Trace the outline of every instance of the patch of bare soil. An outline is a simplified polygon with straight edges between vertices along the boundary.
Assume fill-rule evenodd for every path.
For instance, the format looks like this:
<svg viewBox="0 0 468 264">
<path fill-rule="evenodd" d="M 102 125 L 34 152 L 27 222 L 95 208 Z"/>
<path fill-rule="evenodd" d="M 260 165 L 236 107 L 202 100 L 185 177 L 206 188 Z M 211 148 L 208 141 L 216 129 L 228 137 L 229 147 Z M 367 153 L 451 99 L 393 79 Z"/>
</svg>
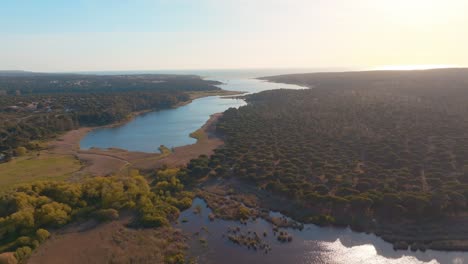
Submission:
<svg viewBox="0 0 468 264">
<path fill-rule="evenodd" d="M 165 228 L 149 229 L 134 229 L 126 227 L 132 217 L 126 216 L 120 220 L 96 225 L 96 223 L 89 221 L 84 223 L 72 225 L 55 234 L 40 247 L 31 257 L 28 261 L 29 264 L 52 264 L 113 263 L 164 263 L 167 258 L 182 252 L 186 249 L 185 238 L 180 231 L 169 227 Z"/>
<path fill-rule="evenodd" d="M 61 155 L 65 154 L 74 155 L 79 149 L 79 142 L 86 134 L 93 129 L 88 127 L 84 127 L 78 129 L 67 132 L 56 140 L 49 142 L 48 147 L 49 147 L 48 151 L 51 153 L 61 154 Z"/>
<path fill-rule="evenodd" d="M 10 252 L 0 253 L 0 263 L 5 264 L 17 264 L 17 261 L 14 255 L 14 253 Z"/>
</svg>

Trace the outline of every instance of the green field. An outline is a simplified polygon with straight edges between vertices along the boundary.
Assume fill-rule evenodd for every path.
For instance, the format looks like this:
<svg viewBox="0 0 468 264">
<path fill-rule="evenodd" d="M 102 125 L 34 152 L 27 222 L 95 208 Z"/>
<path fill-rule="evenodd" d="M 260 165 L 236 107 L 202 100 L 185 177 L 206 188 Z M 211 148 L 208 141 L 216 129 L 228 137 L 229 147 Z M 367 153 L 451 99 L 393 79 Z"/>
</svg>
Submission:
<svg viewBox="0 0 468 264">
<path fill-rule="evenodd" d="M 7 163 L 0 164 L 0 192 L 4 191 L 20 183 L 27 183 L 39 180 L 61 179 L 65 179 L 81 168 L 80 162 L 71 156 L 45 155 L 38 157 L 30 156 L 17 158 Z"/>
</svg>

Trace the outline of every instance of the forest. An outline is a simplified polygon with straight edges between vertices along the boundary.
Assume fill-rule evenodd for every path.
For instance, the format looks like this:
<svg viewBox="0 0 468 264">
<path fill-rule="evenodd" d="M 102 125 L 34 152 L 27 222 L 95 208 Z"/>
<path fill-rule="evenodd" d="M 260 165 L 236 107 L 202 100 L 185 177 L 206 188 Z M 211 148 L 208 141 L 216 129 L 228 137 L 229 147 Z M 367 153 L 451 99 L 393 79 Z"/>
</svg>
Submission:
<svg viewBox="0 0 468 264">
<path fill-rule="evenodd" d="M 267 91 L 247 96 L 248 105 L 240 108 L 227 110 L 217 124 L 217 132 L 225 139 L 225 145 L 217 150 L 210 158 L 204 157 L 192 161 L 187 168 L 187 173 L 196 179 L 207 176 L 238 180 L 255 185 L 259 190 L 286 198 L 294 208 L 290 213 L 301 221 L 322 224 L 350 225 L 356 230 L 369 230 L 382 223 L 402 223 L 406 220 L 419 223 L 436 219 L 463 216 L 467 214 L 468 179 L 468 72 L 464 70 L 441 70 L 436 72 L 426 71 L 412 73 L 398 72 L 381 72 L 309 74 L 266 77 L 267 80 L 305 85 L 312 88 L 303 90 L 281 90 Z"/>
<path fill-rule="evenodd" d="M 97 126 L 110 124 L 127 119 L 131 113 L 141 111 L 166 109 L 191 100 L 189 92 L 200 91 L 215 91 L 221 89 L 215 86 L 216 82 L 203 80 L 199 77 L 187 75 L 136 75 L 120 76 L 76 75 L 54 74 L 32 74 L 0 76 L 0 161 L 8 161 L 10 157 L 15 156 L 17 147 L 25 147 L 32 150 L 37 146 L 31 141 L 46 139 L 63 132 L 83 126 Z"/>
<path fill-rule="evenodd" d="M 13 95 L 26 94 L 65 93 L 91 93 L 136 91 L 198 91 L 220 89 L 213 86 L 221 83 L 220 82 L 204 80 L 198 76 L 192 75 L 151 74 L 111 75 L 71 74 L 62 74 L 23 72 L 21 74 L 13 72 L 4 72 L 4 74 L 0 74 L 0 93 Z"/>
</svg>

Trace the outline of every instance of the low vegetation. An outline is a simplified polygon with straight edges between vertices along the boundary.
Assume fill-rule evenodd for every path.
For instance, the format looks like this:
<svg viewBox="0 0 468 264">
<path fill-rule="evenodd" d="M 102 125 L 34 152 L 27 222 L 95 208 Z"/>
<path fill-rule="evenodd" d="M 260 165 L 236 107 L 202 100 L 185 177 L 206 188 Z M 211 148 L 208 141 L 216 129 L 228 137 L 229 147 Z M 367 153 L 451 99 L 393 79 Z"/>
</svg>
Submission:
<svg viewBox="0 0 468 264">
<path fill-rule="evenodd" d="M 78 160 L 71 156 L 59 155 L 48 155 L 42 154 L 42 156 L 37 156 L 37 153 L 28 153 L 9 162 L 4 163 L 0 163 L 0 193 L 1 193 L 19 184 L 29 183 L 41 180 L 59 180 L 66 179 L 70 174 L 79 170 L 82 166 Z"/>
<path fill-rule="evenodd" d="M 25 259 L 43 242 L 49 237 L 49 230 L 54 230 L 76 220 L 94 218 L 100 221 L 116 220 L 119 216 L 119 211 L 126 210 L 133 211 L 136 216 L 131 226 L 140 227 L 162 227 L 177 219 L 180 210 L 190 207 L 193 197 L 192 193 L 183 191 L 184 187 L 176 176 L 179 169 L 165 169 L 157 172 L 150 183 L 134 170 L 129 177 L 99 177 L 91 178 L 79 183 L 72 183 L 57 181 L 45 181 L 22 185 L 10 192 L 3 195 L 0 199 L 0 252 L 9 252 L 14 251 L 16 258 L 20 261 Z"/>
</svg>

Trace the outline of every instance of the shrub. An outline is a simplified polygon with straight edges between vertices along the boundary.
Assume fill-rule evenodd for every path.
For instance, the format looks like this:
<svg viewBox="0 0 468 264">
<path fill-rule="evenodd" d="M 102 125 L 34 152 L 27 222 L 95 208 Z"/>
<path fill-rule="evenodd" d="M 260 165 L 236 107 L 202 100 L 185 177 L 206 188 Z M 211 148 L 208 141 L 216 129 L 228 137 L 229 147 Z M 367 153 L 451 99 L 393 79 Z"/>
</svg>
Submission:
<svg viewBox="0 0 468 264">
<path fill-rule="evenodd" d="M 117 210 L 113 209 L 101 209 L 97 211 L 94 214 L 97 220 L 102 222 L 115 220 L 119 218 L 119 213 Z"/>
<path fill-rule="evenodd" d="M 179 253 L 174 255 L 168 256 L 165 259 L 165 263 L 170 264 L 184 264 L 185 262 L 185 256 L 181 253 Z"/>
<path fill-rule="evenodd" d="M 148 215 L 143 215 L 140 219 L 140 224 L 145 227 L 155 227 L 168 226 L 169 224 L 169 222 L 164 216 L 160 215 L 156 215 L 146 214 Z"/>
<path fill-rule="evenodd" d="M 16 258 L 19 262 L 23 262 L 25 260 L 31 255 L 32 251 L 31 247 L 25 246 L 17 249 L 14 254 Z"/>
<path fill-rule="evenodd" d="M 17 147 L 15 150 L 15 154 L 18 156 L 22 156 L 26 155 L 27 151 L 28 150 L 24 147 Z"/>
<path fill-rule="evenodd" d="M 15 243 L 18 247 L 29 246 L 31 245 L 32 241 L 32 239 L 30 237 L 26 236 L 22 236 L 18 238 L 17 238 L 15 242 Z"/>
<path fill-rule="evenodd" d="M 335 223 L 336 222 L 335 218 L 329 215 L 320 215 L 318 216 L 314 216 L 309 218 L 309 221 L 317 225 L 322 226 Z"/>
<path fill-rule="evenodd" d="M 36 236 L 39 241 L 40 242 L 42 243 L 43 242 L 50 237 L 50 233 L 45 229 L 44 229 L 41 228 L 36 231 Z"/>
<path fill-rule="evenodd" d="M 241 205 L 240 207 L 239 205 L 238 212 L 238 217 L 241 219 L 248 219 L 250 216 L 250 210 L 246 207 Z"/>
</svg>

